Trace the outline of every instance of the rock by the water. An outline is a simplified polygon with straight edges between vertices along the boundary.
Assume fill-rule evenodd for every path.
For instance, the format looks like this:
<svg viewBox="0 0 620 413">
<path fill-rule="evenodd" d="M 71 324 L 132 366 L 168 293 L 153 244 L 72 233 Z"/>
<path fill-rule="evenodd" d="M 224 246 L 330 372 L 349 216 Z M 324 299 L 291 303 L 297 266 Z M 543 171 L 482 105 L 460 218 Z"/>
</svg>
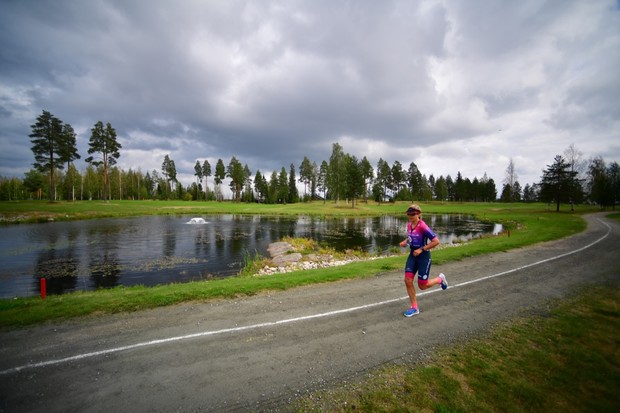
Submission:
<svg viewBox="0 0 620 413">
<path fill-rule="evenodd" d="M 322 254 L 309 254 L 305 259 L 301 253 L 296 252 L 293 246 L 287 242 L 276 242 L 269 245 L 267 250 L 271 258 L 271 266 L 267 266 L 260 271 L 258 275 L 267 275 L 277 273 L 283 273 L 295 270 L 305 270 L 340 265 L 356 260 L 357 258 L 340 261 L 334 261 L 332 255 Z"/>
<path fill-rule="evenodd" d="M 286 242 L 276 242 L 269 245 L 267 250 L 272 258 L 288 253 L 288 252 L 293 250 L 293 246 L 290 243 Z"/>
<path fill-rule="evenodd" d="M 303 258 L 301 253 L 290 253 L 295 250 L 290 243 L 286 242 L 276 242 L 271 244 L 270 244 L 267 250 L 271 256 L 271 260 L 274 265 L 278 267 L 284 267 L 290 265 L 290 264 L 299 262 Z"/>
<path fill-rule="evenodd" d="M 290 254 L 283 254 L 272 258 L 272 263 L 278 267 L 284 267 L 297 262 L 301 261 L 302 257 L 302 254 L 298 253 L 292 253 Z"/>
</svg>

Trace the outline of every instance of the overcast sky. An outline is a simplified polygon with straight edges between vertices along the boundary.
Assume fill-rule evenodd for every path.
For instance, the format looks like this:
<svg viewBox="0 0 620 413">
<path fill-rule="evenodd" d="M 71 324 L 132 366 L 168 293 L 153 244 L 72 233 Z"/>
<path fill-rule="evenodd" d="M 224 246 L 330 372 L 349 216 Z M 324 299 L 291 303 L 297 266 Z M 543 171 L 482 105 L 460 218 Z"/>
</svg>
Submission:
<svg viewBox="0 0 620 413">
<path fill-rule="evenodd" d="M 122 148 L 118 164 L 124 169 L 160 170 L 165 154 L 175 161 L 179 179 L 186 185 L 194 181 L 195 160 L 209 160 L 213 168 L 220 157 L 227 166 L 232 156 L 267 176 L 293 163 L 297 173 L 304 156 L 319 164 L 331 156 L 333 142 L 361 160 L 365 155 L 375 168 L 380 157 L 391 165 L 397 160 L 406 168 L 414 161 L 424 175 L 481 178 L 486 172 L 500 190 L 511 158 L 521 185 L 539 182 L 543 170 L 573 143 L 585 161 L 599 155 L 607 162 L 620 161 L 620 9 L 619 0 L 535 0 L 355 1 L 117 0 L 0 0 L 0 177 L 22 176 L 35 162 L 28 133 L 43 109 L 75 127 L 81 159 L 75 164 L 84 171 L 90 130 L 97 121 L 110 122 L 117 132 Z"/>
</svg>

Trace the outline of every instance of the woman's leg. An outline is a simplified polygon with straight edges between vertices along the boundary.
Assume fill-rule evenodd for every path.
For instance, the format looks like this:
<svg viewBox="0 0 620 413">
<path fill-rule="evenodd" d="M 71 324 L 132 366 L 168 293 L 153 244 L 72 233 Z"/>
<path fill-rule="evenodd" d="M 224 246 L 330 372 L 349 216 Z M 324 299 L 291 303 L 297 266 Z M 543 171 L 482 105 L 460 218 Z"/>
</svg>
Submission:
<svg viewBox="0 0 620 413">
<path fill-rule="evenodd" d="M 422 280 L 418 279 L 418 286 L 421 290 L 425 290 L 436 285 L 438 285 L 442 283 L 442 279 L 439 277 L 435 277 L 435 278 L 428 280 Z"/>
<path fill-rule="evenodd" d="M 425 252 L 417 257 L 419 269 L 418 270 L 418 286 L 421 290 L 425 290 L 434 286 L 442 284 L 443 280 L 441 277 L 430 278 L 430 272 L 432 263 L 431 256 L 429 252 Z"/>
<path fill-rule="evenodd" d="M 411 304 L 411 308 L 418 308 L 415 289 L 413 284 L 414 278 L 414 274 L 412 273 L 406 273 L 405 277 L 405 281 L 406 289 L 410 299 Z"/>
</svg>

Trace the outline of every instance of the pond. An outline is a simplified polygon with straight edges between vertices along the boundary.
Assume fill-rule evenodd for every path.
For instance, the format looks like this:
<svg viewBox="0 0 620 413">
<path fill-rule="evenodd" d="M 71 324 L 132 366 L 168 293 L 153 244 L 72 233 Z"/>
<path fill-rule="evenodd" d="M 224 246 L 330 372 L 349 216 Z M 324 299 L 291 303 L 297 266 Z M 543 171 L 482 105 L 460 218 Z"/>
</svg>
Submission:
<svg viewBox="0 0 620 413">
<path fill-rule="evenodd" d="M 210 215 L 201 217 L 185 216 L 152 216 L 6 226 L 0 227 L 0 298 L 39 295 L 39 278 L 46 277 L 48 294 L 112 287 L 120 285 L 154 285 L 231 276 L 240 273 L 245 257 L 259 254 L 266 257 L 268 245 L 287 236 L 310 238 L 337 250 L 354 249 L 381 254 L 396 246 L 405 237 L 406 217 L 389 216 L 357 218 L 282 217 L 247 215 Z M 501 232 L 501 225 L 481 222 L 465 215 L 427 215 L 423 218 L 435 231 L 443 244 L 465 241 L 480 235 Z"/>
</svg>

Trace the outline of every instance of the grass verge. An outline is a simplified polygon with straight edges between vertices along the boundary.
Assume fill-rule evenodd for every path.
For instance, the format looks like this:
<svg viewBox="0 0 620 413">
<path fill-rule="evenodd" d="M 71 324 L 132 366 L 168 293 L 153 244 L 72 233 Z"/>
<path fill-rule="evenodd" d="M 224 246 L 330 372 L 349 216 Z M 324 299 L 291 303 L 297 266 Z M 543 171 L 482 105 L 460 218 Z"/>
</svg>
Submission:
<svg viewBox="0 0 620 413">
<path fill-rule="evenodd" d="M 552 305 L 553 309 L 543 315 L 523 317 L 504 323 L 485 336 L 435 351 L 430 361 L 421 365 L 390 365 L 368 373 L 363 381 L 312 394 L 297 402 L 296 410 L 302 412 L 530 412 L 620 412 L 620 397 L 617 391 L 620 387 L 620 305 L 620 290 L 616 288 L 597 288 Z"/>
</svg>

